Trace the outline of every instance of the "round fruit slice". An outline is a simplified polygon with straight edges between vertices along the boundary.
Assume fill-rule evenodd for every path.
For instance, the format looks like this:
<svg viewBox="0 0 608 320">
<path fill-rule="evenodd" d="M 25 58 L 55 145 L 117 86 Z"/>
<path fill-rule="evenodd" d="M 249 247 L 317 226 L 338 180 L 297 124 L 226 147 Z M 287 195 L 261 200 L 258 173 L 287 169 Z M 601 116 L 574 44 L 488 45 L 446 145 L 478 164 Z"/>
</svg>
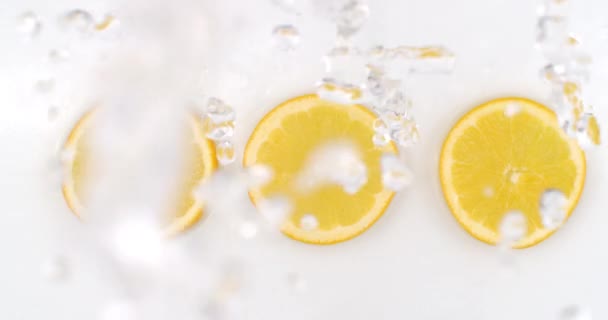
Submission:
<svg viewBox="0 0 608 320">
<path fill-rule="evenodd" d="M 197 222 L 202 216 L 203 203 L 195 198 L 192 192 L 199 182 L 211 175 L 217 167 L 217 162 L 215 154 L 215 148 L 212 142 L 206 138 L 201 120 L 195 116 L 191 116 L 186 123 L 189 127 L 188 131 L 191 147 L 187 152 L 184 177 L 177 177 L 179 189 L 176 194 L 171 211 L 170 217 L 164 228 L 166 234 L 173 235 L 185 230 Z M 79 120 L 70 133 L 63 149 L 73 152 L 72 161 L 67 162 L 66 175 L 62 188 L 63 194 L 66 201 L 73 213 L 80 217 L 87 205 L 83 199 L 85 186 L 90 183 L 91 151 L 87 134 L 95 117 L 96 111 L 90 111 Z"/>
<path fill-rule="evenodd" d="M 585 155 L 575 141 L 567 136 L 559 126 L 555 113 L 539 103 L 523 98 L 504 98 L 491 101 L 475 108 L 467 114 L 452 128 L 443 145 L 440 162 L 440 178 L 445 198 L 454 216 L 466 231 L 478 239 L 490 244 L 497 244 L 500 240 L 499 228 L 505 213 L 517 210 L 526 217 L 527 233 L 512 245 L 517 249 L 533 246 L 549 236 L 556 230 L 544 227 L 540 210 L 540 200 L 543 193 L 550 190 L 560 190 L 566 198 L 564 209 L 568 218 L 575 207 L 582 192 L 585 178 Z"/>
<path fill-rule="evenodd" d="M 291 202 L 291 213 L 280 226 L 282 232 L 293 239 L 308 243 L 321 244 L 331 244 L 347 240 L 360 234 L 372 225 L 383 213 L 392 199 L 394 193 L 383 186 L 380 160 L 384 153 L 395 153 L 397 148 L 391 143 L 383 147 L 375 146 L 372 141 L 374 131 L 372 125 L 377 116 L 364 107 L 356 105 L 343 105 L 323 100 L 315 95 L 306 95 L 289 100 L 278 106 L 264 117 L 254 130 L 246 147 L 244 157 L 244 166 L 263 165 L 271 167 L 274 171 L 274 177 L 267 185 L 250 189 L 250 198 L 257 207 L 266 199 L 277 196 L 285 197 Z M 331 144 L 336 141 L 348 144 L 358 151 L 359 156 L 367 171 L 367 179 L 360 189 L 349 190 L 342 185 L 331 183 L 323 184 L 312 190 L 304 191 L 297 186 L 303 173 L 310 167 L 310 159 L 316 159 L 318 164 L 326 168 L 329 162 L 340 161 L 332 156 L 331 149 L 340 148 Z M 314 158 L 318 150 L 329 151 L 329 157 Z"/>
</svg>

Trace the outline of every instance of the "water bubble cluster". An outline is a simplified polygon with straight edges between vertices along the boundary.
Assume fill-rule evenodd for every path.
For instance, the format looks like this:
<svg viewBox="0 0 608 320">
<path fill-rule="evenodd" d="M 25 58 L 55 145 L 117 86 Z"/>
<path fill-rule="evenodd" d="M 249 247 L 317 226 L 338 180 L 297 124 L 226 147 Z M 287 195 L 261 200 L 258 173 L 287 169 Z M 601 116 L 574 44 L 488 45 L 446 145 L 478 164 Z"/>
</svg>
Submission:
<svg viewBox="0 0 608 320">
<path fill-rule="evenodd" d="M 571 305 L 566 307 L 561 310 L 558 316 L 558 320 L 592 320 L 592 314 L 590 309 L 576 305 Z"/>
<path fill-rule="evenodd" d="M 568 1 L 556 0 L 545 0 L 538 10 L 539 14 L 537 22 L 537 35 L 536 42 L 538 48 L 548 63 L 541 70 L 541 77 L 549 83 L 552 91 L 551 95 L 552 107 L 556 112 L 561 126 L 566 133 L 577 140 L 583 148 L 600 144 L 600 129 L 592 107 L 583 101 L 582 84 L 588 80 L 590 65 L 592 61 L 591 57 L 581 49 L 581 43 L 570 31 L 568 23 Z"/>
<path fill-rule="evenodd" d="M 406 165 L 402 159 L 395 155 L 389 154 L 384 154 L 381 160 L 382 174 L 383 185 L 389 189 L 395 191 L 399 191 L 410 185 L 413 179 L 413 175 L 410 169 Z"/>
<path fill-rule="evenodd" d="M 321 146 L 313 150 L 304 168 L 296 179 L 297 185 L 301 191 L 306 192 L 312 191 L 319 186 L 326 184 L 336 184 L 341 186 L 346 193 L 351 194 L 357 193 L 367 182 L 368 176 L 367 167 L 361 157 L 357 148 L 349 143 L 341 141 L 334 141 Z"/>
<path fill-rule="evenodd" d="M 555 229 L 563 224 L 567 217 L 566 207 L 568 203 L 568 199 L 562 191 L 555 189 L 549 189 L 542 193 L 539 205 L 543 227 L 550 229 Z"/>
<path fill-rule="evenodd" d="M 295 49 L 298 45 L 300 41 L 300 33 L 298 29 L 292 25 L 277 25 L 272 32 L 276 47 L 281 50 L 286 51 L 290 51 Z"/>
<path fill-rule="evenodd" d="M 508 211 L 503 217 L 499 226 L 500 237 L 499 242 L 499 246 L 505 248 L 510 248 L 516 243 L 524 237 L 527 231 L 527 221 L 523 213 L 519 211 Z"/>
<path fill-rule="evenodd" d="M 18 16 L 17 21 L 17 31 L 23 34 L 28 38 L 33 38 L 39 35 L 42 30 L 42 23 L 38 17 L 35 13 L 31 11 L 27 11 Z"/>
<path fill-rule="evenodd" d="M 375 46 L 368 50 L 363 50 L 354 46 L 352 39 L 369 15 L 367 6 L 357 1 L 351 1 L 338 11 L 337 25 L 338 33 L 335 46 L 323 59 L 326 74 L 317 85 L 317 93 L 321 98 L 343 104 L 363 104 L 376 112 L 380 119 L 375 126 L 374 144 L 381 146 L 393 141 L 404 148 L 416 143 L 419 137 L 418 128 L 410 111 L 412 103 L 405 91 L 404 82 L 410 74 L 421 73 L 445 73 L 452 69 L 454 62 L 454 55 L 448 50 L 440 46 L 415 47 L 411 46 L 399 46 L 392 48 L 386 48 L 382 46 Z"/>
<path fill-rule="evenodd" d="M 42 263 L 40 271 L 43 278 L 49 281 L 56 282 L 66 281 L 69 276 L 69 269 L 68 262 L 66 258 L 62 256 L 53 256 L 47 260 Z"/>
<path fill-rule="evenodd" d="M 232 140 L 234 133 L 236 114 L 235 110 L 229 105 L 223 101 L 214 97 L 210 97 L 206 102 L 205 106 L 203 123 L 206 136 L 215 143 L 216 149 L 216 156 L 221 165 L 226 165 L 232 163 L 236 158 L 235 148 Z"/>
</svg>

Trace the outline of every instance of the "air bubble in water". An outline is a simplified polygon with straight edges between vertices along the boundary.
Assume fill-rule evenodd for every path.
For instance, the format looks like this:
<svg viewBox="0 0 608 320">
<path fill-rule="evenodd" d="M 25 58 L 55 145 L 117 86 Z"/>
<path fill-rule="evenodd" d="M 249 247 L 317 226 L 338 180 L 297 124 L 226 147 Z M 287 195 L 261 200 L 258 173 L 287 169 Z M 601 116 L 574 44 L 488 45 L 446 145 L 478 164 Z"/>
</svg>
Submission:
<svg viewBox="0 0 608 320">
<path fill-rule="evenodd" d="M 572 305 L 564 308 L 559 312 L 558 320 L 592 320 L 592 314 L 590 309 L 586 308 L 576 305 Z"/>
<path fill-rule="evenodd" d="M 413 179 L 413 175 L 410 169 L 403 162 L 403 160 L 399 159 L 396 155 L 390 154 L 383 155 L 381 160 L 382 176 L 383 183 L 385 187 L 391 190 L 395 191 L 399 191 L 410 185 Z"/>
<path fill-rule="evenodd" d="M 419 134 L 418 127 L 415 122 L 411 121 L 407 121 L 403 127 L 397 129 L 391 132 L 391 138 L 399 145 L 403 147 L 407 147 L 411 146 L 415 144 L 419 141 Z"/>
<path fill-rule="evenodd" d="M 297 273 L 292 272 L 287 274 L 287 282 L 290 289 L 293 293 L 297 293 L 297 294 L 305 292 L 307 288 L 307 284 L 305 280 Z"/>
<path fill-rule="evenodd" d="M 271 181 L 274 175 L 274 171 L 270 166 L 261 164 L 256 164 L 247 168 L 248 184 L 249 187 L 259 187 L 264 185 Z"/>
<path fill-rule="evenodd" d="M 358 32 L 368 19 L 369 15 L 369 8 L 366 4 L 361 1 L 357 0 L 352 0 L 347 3 L 338 13 L 336 20 L 337 30 L 339 36 L 346 38 L 350 37 Z"/>
<path fill-rule="evenodd" d="M 137 314 L 135 306 L 130 303 L 126 301 L 115 301 L 104 307 L 104 309 L 100 313 L 97 320 L 137 320 Z"/>
<path fill-rule="evenodd" d="M 512 103 L 508 103 L 505 109 L 504 113 L 506 117 L 510 118 L 518 114 L 521 110 L 521 106 L 520 104 L 515 102 L 510 102 Z"/>
<path fill-rule="evenodd" d="M 234 146 L 232 142 L 230 141 L 220 141 L 216 146 L 216 156 L 221 165 L 227 165 L 235 161 L 236 157 L 236 154 Z"/>
<path fill-rule="evenodd" d="M 230 140 L 234 134 L 234 122 L 230 121 L 222 123 L 217 124 L 212 121 L 208 118 L 203 122 L 205 123 L 204 127 L 207 138 L 208 138 L 214 141 L 223 141 Z"/>
<path fill-rule="evenodd" d="M 258 231 L 258 224 L 253 220 L 244 220 L 246 221 L 242 221 L 238 227 L 238 232 L 241 237 L 247 240 L 252 239 L 257 235 Z"/>
<path fill-rule="evenodd" d="M 565 220 L 567 215 L 566 208 L 568 201 L 566 196 L 562 191 L 555 189 L 547 189 L 541 196 L 539 205 L 543 226 L 549 229 L 554 229 L 560 226 Z"/>
<path fill-rule="evenodd" d="M 73 9 L 68 12 L 61 17 L 61 22 L 66 28 L 80 32 L 88 32 L 92 30 L 94 26 L 94 19 L 92 15 L 88 12 L 84 10 L 80 9 Z"/>
<path fill-rule="evenodd" d="M 363 90 L 359 87 L 351 84 L 345 83 L 341 83 L 334 79 L 330 78 L 323 78 L 317 85 L 317 95 L 322 99 L 342 104 L 348 105 L 359 102 L 363 95 Z"/>
<path fill-rule="evenodd" d="M 212 97 L 207 100 L 206 109 L 206 114 L 213 123 L 222 123 L 236 120 L 236 114 L 233 108 L 229 105 L 220 99 Z"/>
<path fill-rule="evenodd" d="M 336 141 L 321 146 L 312 152 L 305 166 L 301 171 L 297 180 L 297 186 L 304 192 L 309 192 L 321 185 L 331 183 L 340 185 L 346 193 L 353 194 L 357 193 L 367 182 L 367 168 L 360 155 L 357 148 L 348 142 L 340 141 Z"/>
<path fill-rule="evenodd" d="M 287 198 L 279 196 L 267 198 L 260 201 L 257 205 L 259 211 L 272 228 L 280 228 L 292 211 L 292 204 Z"/>
<path fill-rule="evenodd" d="M 37 92 L 42 93 L 48 93 L 52 91 L 55 87 L 55 82 L 54 78 L 50 77 L 46 78 L 44 78 L 36 81 L 34 85 L 34 88 Z"/>
<path fill-rule="evenodd" d="M 98 23 L 94 26 L 97 31 L 104 31 L 108 29 L 113 25 L 117 24 L 119 22 L 117 18 L 111 14 L 107 14 L 102 21 Z"/>
<path fill-rule="evenodd" d="M 576 138 L 579 143 L 580 147 L 588 147 L 600 144 L 600 131 L 599 126 L 597 120 L 594 115 L 589 113 L 584 113 L 576 122 Z"/>
<path fill-rule="evenodd" d="M 64 281 L 68 278 L 69 274 L 69 269 L 67 261 L 64 256 L 55 256 L 50 258 L 41 265 L 40 271 L 43 278 L 49 281 L 58 282 Z"/>
<path fill-rule="evenodd" d="M 21 14 L 17 19 L 17 31 L 25 35 L 30 38 L 35 37 L 39 35 L 42 29 L 42 24 L 38 17 L 33 11 L 28 11 Z"/>
<path fill-rule="evenodd" d="M 54 63 L 58 63 L 63 62 L 69 60 L 69 59 L 71 55 L 69 51 L 68 50 L 58 49 L 53 49 L 49 51 L 48 57 L 50 62 Z"/>
<path fill-rule="evenodd" d="M 502 219 L 499 227 L 500 237 L 500 245 L 508 248 L 513 246 L 516 242 L 522 239 L 525 235 L 527 231 L 527 222 L 525 217 L 522 212 L 518 211 L 509 211 L 504 215 Z"/>
<path fill-rule="evenodd" d="M 300 41 L 300 34 L 297 28 L 291 25 L 279 25 L 274 28 L 272 33 L 274 40 L 276 46 L 281 50 L 287 51 L 295 49 L 298 45 Z"/>
<path fill-rule="evenodd" d="M 317 218 L 312 214 L 304 214 L 301 218 L 299 223 L 301 228 L 307 231 L 312 231 L 317 229 L 319 225 L 319 222 Z"/>
<path fill-rule="evenodd" d="M 49 122 L 51 122 L 55 121 L 58 117 L 60 112 L 60 108 L 56 106 L 50 106 L 47 111 L 47 118 Z"/>
</svg>

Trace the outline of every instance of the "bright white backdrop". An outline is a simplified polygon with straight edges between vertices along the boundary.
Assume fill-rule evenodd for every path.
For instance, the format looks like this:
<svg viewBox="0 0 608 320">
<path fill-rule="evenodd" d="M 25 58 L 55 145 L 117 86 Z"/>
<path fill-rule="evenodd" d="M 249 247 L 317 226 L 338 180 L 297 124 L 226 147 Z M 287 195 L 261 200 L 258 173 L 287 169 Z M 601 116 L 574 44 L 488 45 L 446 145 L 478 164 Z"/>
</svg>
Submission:
<svg viewBox="0 0 608 320">
<path fill-rule="evenodd" d="M 589 152 L 587 185 L 577 211 L 563 229 L 539 246 L 516 253 L 515 266 L 505 268 L 495 249 L 475 240 L 465 233 L 451 216 L 443 200 L 437 177 L 438 157 L 442 141 L 451 126 L 466 110 L 490 98 L 517 95 L 547 102 L 547 88 L 537 75 L 543 61 L 534 48 L 535 0 L 370 0 L 371 17 L 357 40 L 361 45 L 444 44 L 457 54 L 457 65 L 450 76 L 416 76 L 410 83 L 415 115 L 421 125 L 421 142 L 407 154 L 417 178 L 412 187 L 396 197 L 384 217 L 362 236 L 343 244 L 321 247 L 300 244 L 285 238 L 268 247 L 251 249 L 249 256 L 263 255 L 263 266 L 251 272 L 255 288 L 245 301 L 246 319 L 408 319 L 526 320 L 553 319 L 563 306 L 577 303 L 591 308 L 595 319 L 608 319 L 608 262 L 607 201 L 603 188 L 608 175 L 606 147 Z M 55 285 L 40 278 L 40 263 L 59 249 L 57 245 L 71 229 L 79 227 L 62 202 L 58 191 L 51 192 L 43 186 L 50 154 L 59 136 L 64 135 L 83 107 L 70 105 L 53 125 L 47 123 L 47 102 L 31 95 L 31 83 L 46 70 L 37 65 L 55 39 L 44 29 L 38 41 L 23 41 L 15 29 L 15 17 L 25 10 L 33 10 L 49 25 L 58 14 L 78 6 L 100 15 L 109 10 L 120 11 L 117 1 L 34 0 L 0 1 L 0 159 L 0 213 L 0 319 L 94 319 L 100 301 L 111 299 L 111 290 L 86 259 L 72 261 L 70 282 Z M 237 108 L 239 120 L 237 134 L 239 153 L 256 122 L 273 106 L 294 95 L 310 92 L 323 72 L 319 57 L 330 47 L 334 28 L 321 18 L 297 17 L 279 11 L 266 1 L 209 1 L 208 5 L 208 56 L 212 81 L 205 84 L 209 92 L 224 98 Z M 573 26 L 596 59 L 588 94 L 604 124 L 608 119 L 608 14 L 608 2 L 601 0 L 573 0 Z M 302 35 L 300 47 L 280 73 L 270 71 L 271 61 L 262 52 L 274 25 L 288 22 L 298 27 Z M 296 296 L 285 290 L 277 290 L 277 282 L 284 281 L 283 269 L 298 271 L 307 282 L 308 292 Z M 251 55 L 250 63 L 233 69 L 245 70 L 243 78 L 225 62 L 241 55 Z M 207 232 L 209 241 L 221 236 L 221 230 L 206 230 L 203 226 L 194 232 Z"/>
</svg>

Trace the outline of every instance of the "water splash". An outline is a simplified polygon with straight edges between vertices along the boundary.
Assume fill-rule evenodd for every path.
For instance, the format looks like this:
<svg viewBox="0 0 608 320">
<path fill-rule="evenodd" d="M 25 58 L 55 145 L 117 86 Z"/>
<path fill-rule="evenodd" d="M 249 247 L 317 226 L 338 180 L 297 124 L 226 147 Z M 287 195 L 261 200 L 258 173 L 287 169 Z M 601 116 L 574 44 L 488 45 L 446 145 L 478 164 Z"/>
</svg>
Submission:
<svg viewBox="0 0 608 320">
<path fill-rule="evenodd" d="M 50 122 L 52 122 L 56 121 L 59 116 L 60 112 L 60 107 L 52 105 L 47 110 L 47 120 Z"/>
<path fill-rule="evenodd" d="M 308 231 L 312 231 L 316 230 L 319 226 L 319 222 L 317 218 L 312 214 L 308 213 L 303 215 L 300 220 L 300 227 L 304 230 Z"/>
<path fill-rule="evenodd" d="M 274 170 L 269 166 L 261 164 L 256 164 L 247 168 L 247 178 L 248 182 L 247 183 L 250 188 L 259 187 L 263 186 L 270 182 L 274 176 Z"/>
<path fill-rule="evenodd" d="M 236 153 L 234 145 L 231 141 L 222 141 L 216 144 L 216 153 L 217 159 L 221 165 L 227 165 L 233 163 L 236 159 Z"/>
<path fill-rule="evenodd" d="M 338 38 L 344 39 L 348 39 L 357 33 L 358 33 L 362 26 L 367 22 L 370 12 L 368 5 L 362 1 L 356 0 L 351 0 L 342 7 L 339 11 L 335 21 L 337 28 L 337 32 Z"/>
<path fill-rule="evenodd" d="M 537 47 L 548 63 L 540 71 L 542 78 L 548 82 L 551 87 L 551 106 L 557 114 L 560 125 L 568 135 L 577 140 L 581 146 L 585 148 L 600 144 L 600 128 L 591 106 L 583 101 L 582 84 L 589 80 L 589 69 L 593 59 L 581 49 L 581 41 L 570 33 L 568 14 L 568 1 L 547 0 L 539 7 L 537 25 Z"/>
<path fill-rule="evenodd" d="M 303 277 L 297 273 L 293 272 L 291 272 L 287 274 L 287 284 L 289 288 L 292 293 L 299 294 L 304 293 L 307 289 L 307 283 Z"/>
<path fill-rule="evenodd" d="M 50 258 L 42 263 L 40 270 L 42 276 L 45 280 L 55 282 L 63 282 L 68 279 L 70 274 L 68 260 L 63 256 L 56 255 Z"/>
<path fill-rule="evenodd" d="M 97 320 L 139 320 L 136 307 L 132 303 L 127 300 L 118 300 L 110 303 L 105 306 L 101 311 L 99 315 Z"/>
<path fill-rule="evenodd" d="M 71 55 L 70 51 L 62 49 L 53 49 L 49 51 L 48 58 L 50 62 L 55 63 L 61 63 L 69 60 L 71 56 Z"/>
<path fill-rule="evenodd" d="M 526 219 L 522 212 L 518 211 L 508 211 L 503 217 L 499 226 L 500 238 L 498 245 L 503 248 L 510 248 L 516 243 L 522 239 L 526 234 L 528 228 Z"/>
<path fill-rule="evenodd" d="M 381 160 L 382 176 L 382 180 L 385 187 L 389 189 L 394 191 L 398 191 L 402 190 L 411 184 L 413 180 L 413 175 L 411 171 L 399 157 L 395 155 L 389 154 L 383 155 Z"/>
<path fill-rule="evenodd" d="M 555 189 L 548 189 L 542 193 L 539 205 L 543 226 L 548 229 L 556 229 L 564 223 L 567 217 L 566 207 L 568 203 L 568 200 L 566 196 L 562 191 Z"/>
<path fill-rule="evenodd" d="M 69 30 L 76 31 L 82 33 L 87 33 L 92 31 L 95 27 L 94 20 L 92 14 L 85 10 L 81 9 L 73 9 L 61 16 L 60 21 L 61 26 Z"/>
<path fill-rule="evenodd" d="M 275 197 L 266 198 L 259 201 L 256 206 L 258 210 L 272 229 L 277 230 L 281 227 L 288 217 L 292 212 L 292 206 L 291 202 L 287 198 L 280 196 L 273 196 Z"/>
<path fill-rule="evenodd" d="M 295 49 L 299 45 L 300 39 L 300 33 L 298 29 L 292 25 L 278 25 L 273 29 L 272 33 L 275 45 L 279 50 L 286 51 L 291 51 Z"/>
<path fill-rule="evenodd" d="M 304 167 L 296 179 L 296 186 L 303 192 L 310 192 L 322 185 L 327 184 L 336 184 L 341 186 L 346 193 L 353 194 L 357 193 L 367 182 L 367 168 L 360 155 L 356 147 L 349 143 L 344 141 L 333 141 L 318 147 L 311 154 Z"/>
<path fill-rule="evenodd" d="M 39 93 L 43 94 L 47 94 L 54 90 L 55 88 L 55 79 L 52 77 L 46 77 L 36 81 L 34 85 L 34 90 Z"/>
<path fill-rule="evenodd" d="M 32 11 L 28 11 L 23 13 L 17 17 L 17 31 L 25 35 L 29 39 L 37 37 L 41 32 L 43 27 L 42 23 L 36 14 Z"/>
<path fill-rule="evenodd" d="M 557 320 L 592 320 L 592 313 L 590 309 L 576 305 L 571 305 L 562 309 L 559 314 Z"/>
</svg>

